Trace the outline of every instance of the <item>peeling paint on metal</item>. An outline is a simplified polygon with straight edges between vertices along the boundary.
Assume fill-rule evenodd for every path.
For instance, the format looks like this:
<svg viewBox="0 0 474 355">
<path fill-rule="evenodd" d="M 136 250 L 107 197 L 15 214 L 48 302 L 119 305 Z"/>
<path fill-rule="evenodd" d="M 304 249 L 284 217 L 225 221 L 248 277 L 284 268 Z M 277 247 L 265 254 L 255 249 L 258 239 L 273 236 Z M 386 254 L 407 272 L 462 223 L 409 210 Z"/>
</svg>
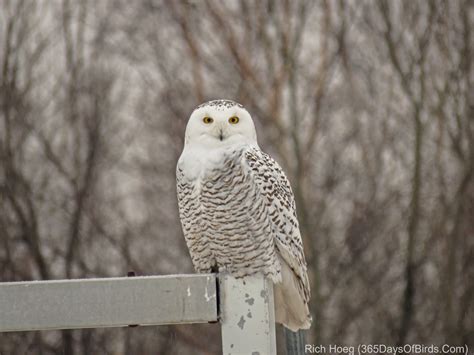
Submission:
<svg viewBox="0 0 474 355">
<path fill-rule="evenodd" d="M 245 320 L 243 316 L 242 315 L 237 325 L 239 326 L 239 328 L 243 330 L 244 325 L 246 321 Z"/>
<path fill-rule="evenodd" d="M 257 355 L 270 354 L 276 354 L 275 344 L 274 323 L 274 315 L 269 305 L 273 306 L 273 296 L 271 282 L 268 282 L 262 274 L 255 277 L 249 277 L 244 280 L 227 276 L 223 279 L 219 278 L 219 283 L 224 296 L 221 300 L 222 314 L 225 316 L 222 321 L 222 332 L 223 354 L 253 354 Z"/>
<path fill-rule="evenodd" d="M 214 291 L 214 293 L 210 295 L 208 294 L 208 290 L 207 285 L 205 289 L 205 294 L 204 296 L 207 302 L 209 302 L 211 300 L 216 298 L 216 294 Z"/>
<path fill-rule="evenodd" d="M 262 290 L 260 293 L 260 295 L 264 300 L 265 303 L 268 303 L 269 299 L 268 301 L 268 292 L 266 290 Z"/>
</svg>

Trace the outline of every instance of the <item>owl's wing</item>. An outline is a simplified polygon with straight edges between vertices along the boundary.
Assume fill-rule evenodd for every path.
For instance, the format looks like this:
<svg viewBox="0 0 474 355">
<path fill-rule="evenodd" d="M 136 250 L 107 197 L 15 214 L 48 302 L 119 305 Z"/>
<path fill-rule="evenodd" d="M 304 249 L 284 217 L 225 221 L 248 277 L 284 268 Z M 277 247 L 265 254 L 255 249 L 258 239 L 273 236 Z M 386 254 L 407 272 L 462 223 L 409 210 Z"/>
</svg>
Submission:
<svg viewBox="0 0 474 355">
<path fill-rule="evenodd" d="M 287 177 L 278 163 L 269 156 L 256 147 L 250 147 L 244 151 L 243 158 L 243 162 L 261 193 L 264 197 L 272 223 L 275 242 L 278 252 L 294 273 L 299 282 L 303 297 L 306 303 L 309 301 L 310 295 L 309 281 L 307 274 L 307 267 L 304 255 L 302 240 L 299 230 L 299 226 L 296 214 L 296 206 L 293 193 Z"/>
</svg>

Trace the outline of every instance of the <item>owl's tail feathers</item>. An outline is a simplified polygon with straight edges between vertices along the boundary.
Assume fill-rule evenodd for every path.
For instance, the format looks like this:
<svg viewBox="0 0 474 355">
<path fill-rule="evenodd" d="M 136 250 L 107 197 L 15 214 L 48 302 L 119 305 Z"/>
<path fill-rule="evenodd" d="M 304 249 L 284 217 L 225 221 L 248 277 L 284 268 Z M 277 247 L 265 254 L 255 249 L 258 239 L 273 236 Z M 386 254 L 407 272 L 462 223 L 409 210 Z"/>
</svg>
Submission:
<svg viewBox="0 0 474 355">
<path fill-rule="evenodd" d="M 282 258 L 280 258 L 281 266 L 282 279 L 281 283 L 274 283 L 275 314 L 276 322 L 295 332 L 301 329 L 306 329 L 310 328 L 312 320 L 309 310 L 308 304 L 305 302 L 298 285 L 298 281 L 292 270 Z"/>
</svg>

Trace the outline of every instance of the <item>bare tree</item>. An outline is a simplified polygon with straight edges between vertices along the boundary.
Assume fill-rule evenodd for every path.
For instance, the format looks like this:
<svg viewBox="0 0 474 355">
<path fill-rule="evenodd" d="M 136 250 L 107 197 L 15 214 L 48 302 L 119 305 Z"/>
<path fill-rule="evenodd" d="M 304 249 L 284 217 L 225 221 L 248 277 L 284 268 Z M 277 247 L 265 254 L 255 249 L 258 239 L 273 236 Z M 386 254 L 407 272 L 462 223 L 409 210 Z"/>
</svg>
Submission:
<svg viewBox="0 0 474 355">
<path fill-rule="evenodd" d="M 311 309 L 315 321 L 307 340 L 319 344 L 404 343 L 473 344 L 474 246 L 472 212 L 474 207 L 473 41 L 473 6 L 471 1 L 288 1 L 178 1 L 146 0 L 131 3 L 122 0 L 37 2 L 30 0 L 8 1 L 0 3 L 0 281 L 125 275 L 129 270 L 149 274 L 193 272 L 181 231 L 175 197 L 175 165 L 182 148 L 185 124 L 193 108 L 204 100 L 226 97 L 243 103 L 255 119 L 261 147 L 276 157 L 289 175 L 294 190 L 313 291 Z M 220 353 L 219 325 L 199 325 L 11 334 L 0 334 L 0 352 L 77 353 Z"/>
</svg>

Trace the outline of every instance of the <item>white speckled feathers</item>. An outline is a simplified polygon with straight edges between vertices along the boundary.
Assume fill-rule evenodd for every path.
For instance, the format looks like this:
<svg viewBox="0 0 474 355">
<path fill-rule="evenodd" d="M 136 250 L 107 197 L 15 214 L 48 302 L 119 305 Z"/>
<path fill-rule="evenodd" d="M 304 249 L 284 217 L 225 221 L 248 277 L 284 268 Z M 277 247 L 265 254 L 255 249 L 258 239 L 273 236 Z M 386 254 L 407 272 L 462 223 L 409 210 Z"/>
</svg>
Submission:
<svg viewBox="0 0 474 355">
<path fill-rule="evenodd" d="M 308 309 L 310 293 L 306 266 L 296 213 L 296 208 L 290 185 L 280 166 L 270 157 L 259 149 L 253 122 L 249 114 L 241 105 L 229 100 L 216 100 L 199 106 L 191 115 L 186 131 L 185 147 L 177 165 L 177 187 L 180 216 L 185 237 L 195 269 L 199 272 L 210 272 L 214 267 L 240 277 L 261 272 L 273 280 L 275 287 L 276 320 L 291 329 L 309 328 L 311 321 Z M 203 123 L 204 117 L 210 117 L 212 122 Z M 230 117 L 238 117 L 237 123 L 231 122 Z"/>
</svg>

